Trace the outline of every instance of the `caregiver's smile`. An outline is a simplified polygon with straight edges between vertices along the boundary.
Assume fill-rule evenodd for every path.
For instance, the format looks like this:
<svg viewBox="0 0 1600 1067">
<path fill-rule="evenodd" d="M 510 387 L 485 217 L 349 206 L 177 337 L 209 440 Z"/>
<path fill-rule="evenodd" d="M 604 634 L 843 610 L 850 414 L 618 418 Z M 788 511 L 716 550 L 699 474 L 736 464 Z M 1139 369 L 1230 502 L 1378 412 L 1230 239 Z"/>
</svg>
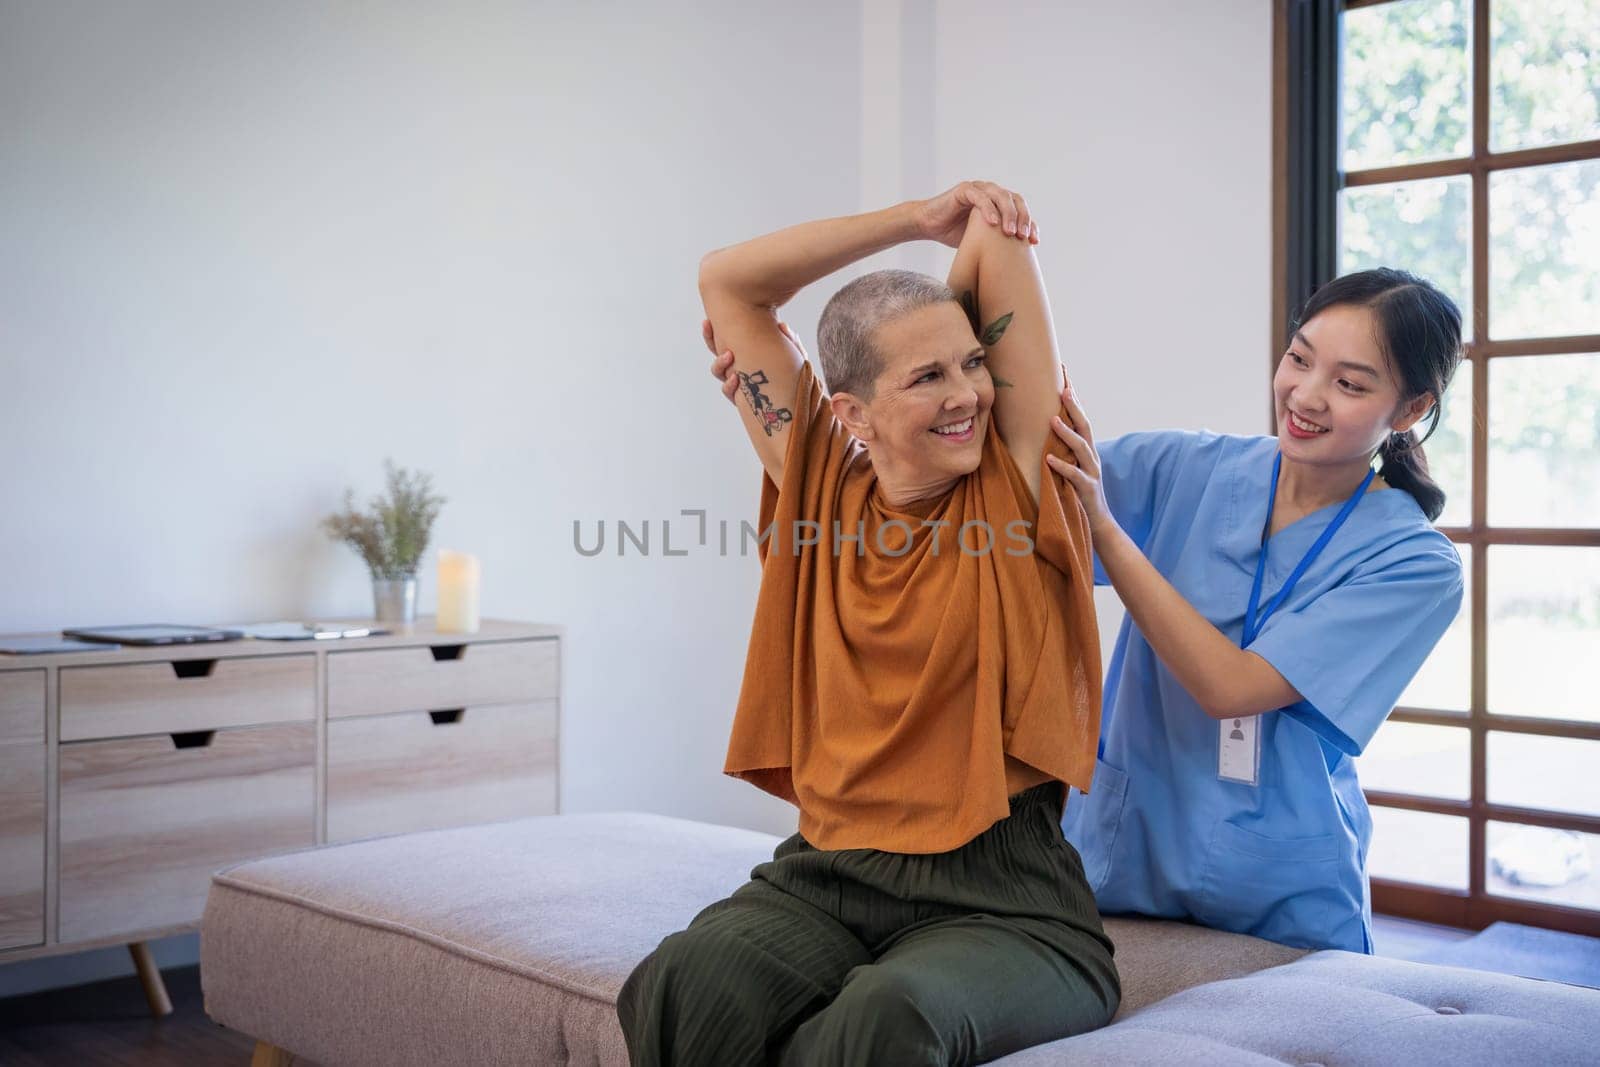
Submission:
<svg viewBox="0 0 1600 1067">
<path fill-rule="evenodd" d="M 1293 436 L 1303 438 L 1310 438 L 1322 435 L 1328 432 L 1328 427 L 1317 424 L 1288 408 L 1285 422 L 1288 432 Z"/>
</svg>

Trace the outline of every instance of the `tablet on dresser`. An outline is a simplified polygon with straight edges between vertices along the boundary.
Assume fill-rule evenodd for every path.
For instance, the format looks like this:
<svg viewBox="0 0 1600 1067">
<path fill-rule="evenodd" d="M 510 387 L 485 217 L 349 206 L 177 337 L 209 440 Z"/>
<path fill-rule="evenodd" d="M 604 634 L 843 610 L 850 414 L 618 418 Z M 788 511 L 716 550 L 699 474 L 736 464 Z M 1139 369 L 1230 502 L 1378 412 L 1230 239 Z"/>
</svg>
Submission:
<svg viewBox="0 0 1600 1067">
<path fill-rule="evenodd" d="M 233 640 L 244 636 L 237 630 L 167 624 L 139 624 L 137 625 L 74 628 L 62 630 L 63 637 L 77 637 L 85 640 L 112 642 L 135 645 L 165 645 Z"/>
</svg>

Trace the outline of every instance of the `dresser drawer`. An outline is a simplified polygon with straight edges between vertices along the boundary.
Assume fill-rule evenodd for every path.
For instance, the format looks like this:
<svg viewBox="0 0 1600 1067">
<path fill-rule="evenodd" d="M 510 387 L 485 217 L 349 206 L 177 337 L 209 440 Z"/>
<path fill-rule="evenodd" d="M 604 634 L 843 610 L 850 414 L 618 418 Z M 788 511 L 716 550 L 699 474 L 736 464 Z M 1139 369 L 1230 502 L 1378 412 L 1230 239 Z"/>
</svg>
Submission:
<svg viewBox="0 0 1600 1067">
<path fill-rule="evenodd" d="M 0 671 L 0 743 L 19 741 L 43 743 L 45 739 L 45 672 L 42 668 L 12 671 Z"/>
<path fill-rule="evenodd" d="M 44 940 L 46 747 L 43 743 L 0 743 L 0 949 L 39 944 Z"/>
<path fill-rule="evenodd" d="M 521 641 L 440 645 L 328 653 L 328 716 L 334 718 L 401 711 L 440 710 L 478 705 L 554 699 L 557 694 L 557 642 L 553 640 Z"/>
<path fill-rule="evenodd" d="M 307 653 L 284 656 L 194 659 L 105 666 L 63 667 L 60 671 L 60 716 L 62 742 L 213 729 L 256 724 L 312 721 L 315 716 L 315 655 Z"/>
<path fill-rule="evenodd" d="M 552 813 L 557 809 L 557 702 L 537 702 L 470 707 L 447 713 L 407 712 L 332 721 L 327 726 L 327 841 L 332 842 L 393 833 Z"/>
<path fill-rule="evenodd" d="M 214 869 L 245 859 L 315 844 L 314 781 L 315 725 L 297 723 L 168 736 L 164 735 L 62 744 L 59 759 L 59 933 L 62 943 L 198 921 Z"/>
</svg>

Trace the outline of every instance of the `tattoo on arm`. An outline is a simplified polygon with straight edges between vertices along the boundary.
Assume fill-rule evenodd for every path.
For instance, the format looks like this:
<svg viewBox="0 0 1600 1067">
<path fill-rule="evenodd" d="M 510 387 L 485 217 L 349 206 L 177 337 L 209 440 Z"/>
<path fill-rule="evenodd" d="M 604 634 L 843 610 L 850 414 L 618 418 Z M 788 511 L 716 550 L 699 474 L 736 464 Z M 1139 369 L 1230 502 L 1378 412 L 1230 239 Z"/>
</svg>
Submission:
<svg viewBox="0 0 1600 1067">
<path fill-rule="evenodd" d="M 793 415 L 791 409 L 774 407 L 770 399 L 761 391 L 760 386 L 770 383 L 763 369 L 751 373 L 736 371 L 740 380 L 741 389 L 751 406 L 765 433 L 770 437 L 782 429 L 784 425 L 792 421 Z"/>
<path fill-rule="evenodd" d="M 998 342 L 1012 321 L 1014 312 L 1007 312 L 986 327 L 982 326 L 974 293 L 970 290 L 964 290 L 961 296 L 961 303 L 975 335 L 983 346 L 991 346 Z M 990 372 L 996 388 L 1009 388 L 1013 384 Z"/>
</svg>

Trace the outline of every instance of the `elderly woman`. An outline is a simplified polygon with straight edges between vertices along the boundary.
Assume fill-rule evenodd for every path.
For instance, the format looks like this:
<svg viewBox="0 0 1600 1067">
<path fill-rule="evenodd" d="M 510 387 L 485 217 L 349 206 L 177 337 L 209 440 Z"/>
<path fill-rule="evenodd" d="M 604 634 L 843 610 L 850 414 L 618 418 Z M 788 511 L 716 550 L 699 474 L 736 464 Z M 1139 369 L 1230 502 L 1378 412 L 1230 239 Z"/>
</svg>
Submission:
<svg viewBox="0 0 1600 1067">
<path fill-rule="evenodd" d="M 729 897 L 710 905 L 641 962 L 623 986 L 617 1008 L 634 1064 L 940 1064 L 977 1062 L 1105 1024 L 1121 999 L 1117 970 L 1078 856 L 1059 829 L 1067 785 L 1088 789 L 1095 761 L 1101 691 L 1089 531 L 1082 503 L 1045 464 L 1072 454 L 1052 432 L 1064 385 L 1047 300 L 1032 247 L 1039 235 L 1024 198 L 988 182 L 965 182 L 939 196 L 865 214 L 806 223 L 708 254 L 699 283 L 721 372 L 737 377 L 743 423 L 765 469 L 759 527 L 763 575 L 725 770 L 797 805 L 800 828 Z M 817 333 L 827 396 L 775 311 L 805 286 L 865 256 L 916 238 L 958 248 L 947 284 L 911 271 L 876 271 L 846 285 L 826 304 Z"/>
</svg>

